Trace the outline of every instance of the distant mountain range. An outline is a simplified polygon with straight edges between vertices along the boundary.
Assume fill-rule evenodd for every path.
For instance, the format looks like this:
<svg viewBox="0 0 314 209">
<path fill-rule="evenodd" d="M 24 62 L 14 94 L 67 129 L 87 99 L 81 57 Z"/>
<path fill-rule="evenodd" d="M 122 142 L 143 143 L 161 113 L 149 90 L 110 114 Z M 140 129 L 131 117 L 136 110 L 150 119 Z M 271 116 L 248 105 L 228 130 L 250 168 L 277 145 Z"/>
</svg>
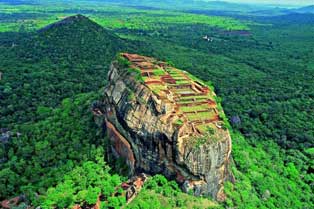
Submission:
<svg viewBox="0 0 314 209">
<path fill-rule="evenodd" d="M 270 10 L 270 8 L 263 10 L 259 10 L 248 12 L 253 15 L 266 16 L 277 16 L 282 15 L 299 14 L 314 14 L 314 5 L 310 5 L 312 6 L 308 6 L 294 9 L 278 8 L 280 7 L 272 8 Z"/>
<path fill-rule="evenodd" d="M 310 13 L 314 14 L 314 5 L 310 5 L 310 6 L 303 7 L 296 9 L 289 10 L 296 13 Z"/>
<path fill-rule="evenodd" d="M 154 9 L 158 8 L 163 9 L 179 10 L 192 11 L 213 11 L 234 13 L 239 14 L 248 13 L 260 15 L 281 15 L 293 13 L 314 13 L 314 5 L 298 8 L 293 8 L 280 5 L 254 4 L 236 3 L 225 1 L 214 1 L 192 0 L 131 0 L 133 1 L 125 0 L 103 0 L 100 2 L 119 4 L 125 6 L 129 6 L 136 7 L 144 9 Z"/>
<path fill-rule="evenodd" d="M 118 5 L 135 7 L 143 9 L 168 9 L 173 10 L 196 11 L 203 13 L 199 11 L 205 11 L 218 12 L 218 16 L 220 12 L 225 12 L 235 14 L 239 14 L 248 13 L 254 15 L 265 15 L 269 16 L 284 15 L 294 13 L 299 13 L 303 14 L 307 13 L 314 14 L 314 5 L 307 6 L 299 8 L 293 8 L 293 9 L 283 6 L 255 4 L 236 3 L 225 1 L 216 1 L 194 0 L 131 0 L 95 0 L 95 2 L 100 2 L 104 4 L 118 4 Z M 0 0 L 3 3 L 16 5 L 21 4 L 41 4 L 42 2 L 38 0 Z M 83 2 L 85 0 L 75 0 L 75 3 Z M 54 2 L 65 2 L 65 0 L 57 0 Z M 74 0 L 66 0 L 68 3 Z"/>
<path fill-rule="evenodd" d="M 130 1 L 132 2 L 125 0 L 118 0 L 114 2 L 123 2 L 128 5 L 132 5 L 137 6 L 142 5 L 154 7 L 164 8 L 168 9 L 189 10 L 199 9 L 206 10 L 214 10 L 235 11 L 249 11 L 260 10 L 268 8 L 262 5 L 245 4 L 235 3 L 224 1 L 207 1 L 185 0 L 140 0 Z"/>
<path fill-rule="evenodd" d="M 314 5 L 299 8 L 295 9 L 290 9 L 288 6 L 280 5 L 254 4 L 236 3 L 225 1 L 216 1 L 194 0 L 135 0 L 131 1 L 127 0 L 102 0 L 102 2 L 109 2 L 120 3 L 125 5 L 140 6 L 148 6 L 158 8 L 163 8 L 165 7 L 169 9 L 184 9 L 189 10 L 196 9 L 213 10 L 236 11 L 246 11 L 269 10 L 283 10 L 291 12 L 304 13 L 314 13 Z"/>
</svg>

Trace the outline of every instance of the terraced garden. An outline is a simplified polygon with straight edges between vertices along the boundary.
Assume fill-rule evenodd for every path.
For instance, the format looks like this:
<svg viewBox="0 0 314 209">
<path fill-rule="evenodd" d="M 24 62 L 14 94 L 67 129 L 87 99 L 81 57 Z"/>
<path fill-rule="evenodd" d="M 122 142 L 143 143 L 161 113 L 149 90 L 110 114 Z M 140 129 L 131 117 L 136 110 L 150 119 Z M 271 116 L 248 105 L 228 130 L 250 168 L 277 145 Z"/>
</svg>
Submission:
<svg viewBox="0 0 314 209">
<path fill-rule="evenodd" d="M 184 71 L 175 68 L 164 62 L 158 61 L 152 58 L 133 54 L 122 53 L 119 59 L 125 59 L 125 62 L 129 63 L 129 68 L 136 72 L 140 72 L 145 85 L 157 96 L 157 98 L 165 103 L 169 103 L 173 104 L 173 109 L 167 111 L 165 120 L 177 126 L 182 127 L 186 126 L 191 127 L 192 133 L 186 133 L 191 134 L 202 135 L 210 129 L 214 128 L 219 129 L 222 127 L 223 122 L 219 115 L 216 102 L 214 99 L 215 93 L 201 81 Z"/>
</svg>

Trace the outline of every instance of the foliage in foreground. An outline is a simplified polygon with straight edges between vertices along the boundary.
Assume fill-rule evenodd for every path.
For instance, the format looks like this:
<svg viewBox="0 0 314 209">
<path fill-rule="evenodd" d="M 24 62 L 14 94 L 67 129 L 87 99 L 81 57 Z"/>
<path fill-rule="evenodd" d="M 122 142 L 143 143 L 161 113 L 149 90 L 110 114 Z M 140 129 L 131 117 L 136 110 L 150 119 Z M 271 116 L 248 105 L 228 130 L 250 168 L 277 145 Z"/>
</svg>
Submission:
<svg viewBox="0 0 314 209">
<path fill-rule="evenodd" d="M 148 180 L 144 187 L 134 201 L 130 203 L 127 208 L 130 209 L 161 209 L 180 208 L 184 209 L 191 208 L 199 209 L 212 208 L 216 208 L 219 206 L 212 201 L 206 198 L 197 197 L 183 193 L 180 189 L 177 183 L 173 181 L 168 181 L 164 176 L 160 175 L 155 175 Z"/>
<path fill-rule="evenodd" d="M 40 199 L 40 205 L 43 209 L 58 208 L 72 208 L 76 204 L 84 205 L 82 204 L 92 205 L 96 204 L 98 198 L 101 194 L 105 197 L 105 201 L 101 201 L 102 208 L 119 208 L 126 203 L 125 197 L 122 193 L 122 191 L 117 189 L 121 183 L 121 177 L 115 174 L 111 175 L 109 172 L 110 169 L 100 157 L 97 163 L 90 161 L 84 162 L 82 166 L 78 166 L 76 167 L 64 177 L 63 181 L 55 187 L 48 189 L 47 194 Z"/>
<path fill-rule="evenodd" d="M 296 208 L 314 208 L 314 203 L 312 198 L 313 190 L 309 185 L 305 183 L 306 178 L 311 178 L 314 182 L 314 176 L 310 175 L 306 176 L 300 173 L 296 166 L 291 162 L 286 164 L 282 152 L 274 142 L 259 143 L 254 147 L 250 145 L 241 134 L 232 134 L 233 144 L 233 155 L 235 164 L 232 169 L 236 179 L 235 186 L 230 183 L 226 184 L 226 191 L 228 198 L 226 204 L 228 207 L 247 208 Z"/>
<path fill-rule="evenodd" d="M 61 107 L 53 110 L 49 108 L 41 108 L 40 114 L 45 115 L 46 118 L 37 122 L 19 126 L 15 129 L 21 133 L 21 137 L 14 137 L 8 143 L 0 147 L 0 155 L 5 161 L 0 164 L 0 199 L 6 198 L 23 193 L 28 194 L 31 198 L 36 193 L 40 194 L 45 193 L 48 187 L 53 186 L 62 179 L 63 175 L 72 170 L 75 166 L 87 161 L 96 161 L 96 156 L 103 156 L 105 144 L 105 140 L 97 134 L 97 129 L 94 123 L 90 109 L 90 105 L 96 96 L 94 93 L 80 94 L 73 99 L 64 99 Z"/>
</svg>

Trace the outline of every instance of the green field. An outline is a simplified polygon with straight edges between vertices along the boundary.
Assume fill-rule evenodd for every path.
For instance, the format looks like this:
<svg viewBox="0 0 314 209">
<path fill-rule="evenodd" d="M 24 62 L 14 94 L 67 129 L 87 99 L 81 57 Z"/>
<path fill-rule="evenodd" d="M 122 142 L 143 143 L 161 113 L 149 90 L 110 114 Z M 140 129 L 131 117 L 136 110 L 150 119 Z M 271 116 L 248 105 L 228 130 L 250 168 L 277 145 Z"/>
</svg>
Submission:
<svg viewBox="0 0 314 209">
<path fill-rule="evenodd" d="M 30 31 L 36 30 L 63 18 L 72 15 L 80 13 L 86 15 L 99 24 L 106 28 L 113 29 L 124 29 L 139 30 L 154 31 L 162 29 L 166 29 L 174 25 L 181 25 L 202 24 L 224 30 L 249 30 L 248 23 L 228 17 L 210 16 L 190 14 L 176 11 L 150 10 L 137 9 L 130 7 L 122 7 L 103 4 L 95 2 L 90 3 L 80 2 L 74 5 L 65 5 L 51 2 L 45 5 L 40 4 L 35 7 L 27 5 L 12 5 L 0 4 L 0 14 L 4 17 L 10 16 L 13 14 L 19 14 L 22 18 L 8 18 L 2 19 L 0 15 L 0 32 L 19 31 L 23 30 Z M 80 9 L 84 6 L 84 10 Z M 71 12 L 66 11 L 71 9 Z"/>
</svg>

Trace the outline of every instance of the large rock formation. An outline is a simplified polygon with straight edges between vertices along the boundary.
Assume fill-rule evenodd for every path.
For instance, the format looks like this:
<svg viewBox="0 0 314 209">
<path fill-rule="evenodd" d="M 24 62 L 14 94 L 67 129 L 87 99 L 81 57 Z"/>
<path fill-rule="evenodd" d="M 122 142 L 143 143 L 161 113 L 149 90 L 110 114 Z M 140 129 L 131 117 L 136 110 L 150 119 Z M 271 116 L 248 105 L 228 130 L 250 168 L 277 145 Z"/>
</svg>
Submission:
<svg viewBox="0 0 314 209">
<path fill-rule="evenodd" d="M 112 63 L 108 78 L 108 84 L 105 89 L 102 105 L 95 106 L 94 111 L 99 121 L 105 126 L 111 142 L 112 151 L 116 156 L 123 157 L 130 169 L 130 175 L 140 172 L 152 174 L 160 173 L 171 179 L 175 179 L 185 191 L 193 191 L 195 195 L 208 195 L 218 200 L 224 200 L 223 186 L 225 181 L 230 175 L 228 167 L 231 149 L 231 139 L 225 123 L 222 119 L 223 115 L 223 110 L 216 105 L 214 92 L 203 83 L 186 72 L 177 69 L 163 62 L 158 61 L 152 58 L 129 54 L 122 54 Z"/>
</svg>

